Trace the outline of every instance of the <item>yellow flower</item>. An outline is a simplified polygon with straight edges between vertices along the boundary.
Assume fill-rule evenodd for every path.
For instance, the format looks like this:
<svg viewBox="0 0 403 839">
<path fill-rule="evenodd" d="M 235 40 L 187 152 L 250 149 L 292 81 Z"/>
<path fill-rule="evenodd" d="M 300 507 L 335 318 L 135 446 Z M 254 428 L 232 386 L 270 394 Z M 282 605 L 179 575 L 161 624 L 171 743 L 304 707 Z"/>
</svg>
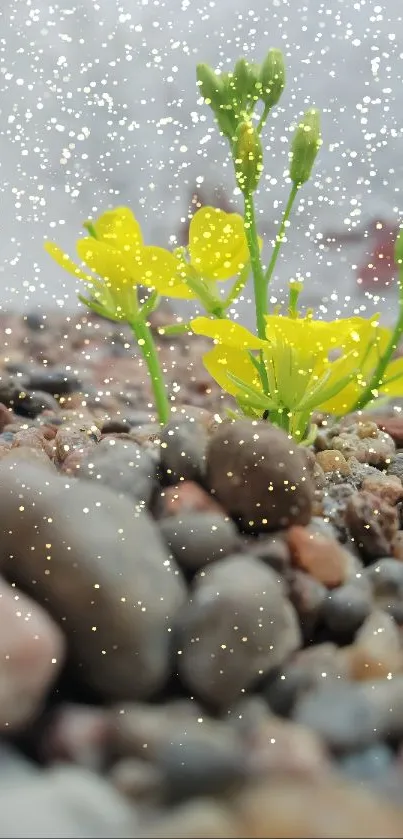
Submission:
<svg viewBox="0 0 403 839">
<path fill-rule="evenodd" d="M 211 375 L 226 391 L 234 396 L 242 408 L 253 415 L 260 415 L 265 411 L 290 415 L 288 426 L 292 433 L 301 436 L 309 423 L 310 412 L 315 409 L 338 413 L 348 413 L 368 382 L 368 375 L 374 369 L 379 353 L 383 351 L 390 335 L 389 331 L 378 327 L 376 319 L 368 320 L 356 317 L 330 322 L 318 321 L 311 316 L 295 318 L 274 315 L 266 317 L 266 340 L 259 339 L 242 326 L 225 320 L 198 318 L 192 321 L 193 332 L 213 338 L 216 346 L 204 355 L 204 363 Z M 268 384 L 268 396 L 262 385 L 262 372 L 256 350 L 260 351 Z M 388 374 L 393 364 L 392 374 L 403 377 L 403 360 L 389 365 Z M 395 379 L 388 384 L 385 377 L 385 389 L 394 387 Z"/>
<path fill-rule="evenodd" d="M 133 214 L 129 209 L 123 207 L 105 213 L 95 222 L 88 222 L 84 225 L 91 231 L 92 235 L 78 240 L 76 245 L 78 256 L 93 275 L 86 273 L 73 262 L 66 253 L 55 244 L 50 242 L 45 242 L 45 249 L 59 265 L 86 284 L 90 293 L 90 298 L 85 298 L 79 295 L 80 299 L 96 311 L 112 319 L 133 321 L 138 310 L 135 273 L 136 257 L 144 249 L 140 227 Z"/>
<path fill-rule="evenodd" d="M 136 285 L 144 285 L 165 296 L 192 299 L 198 296 L 189 286 L 186 281 L 202 284 L 208 295 L 216 281 L 226 280 L 239 273 L 248 261 L 249 257 L 242 216 L 235 213 L 228 213 L 212 207 L 203 207 L 195 213 L 190 224 L 188 253 L 184 248 L 178 248 L 171 252 L 163 248 L 144 245 L 139 224 L 131 210 L 125 207 L 120 207 L 102 214 L 97 220 L 84 224 L 91 235 L 77 241 L 77 252 L 81 260 L 96 276 L 87 275 L 55 244 L 47 242 L 45 248 L 58 264 L 88 285 L 98 307 L 113 313 L 115 319 L 128 319 L 134 316 L 137 306 L 135 289 Z"/>
<path fill-rule="evenodd" d="M 193 215 L 189 229 L 189 244 L 187 249 L 179 248 L 172 253 L 161 248 L 144 248 L 137 260 L 137 276 L 139 282 L 157 289 L 162 294 L 173 297 L 192 299 L 198 296 L 187 284 L 187 280 L 202 281 L 208 290 L 213 290 L 215 281 L 225 281 L 238 274 L 247 264 L 249 257 L 243 218 L 237 213 L 227 213 L 220 209 L 211 207 L 202 207 Z"/>
</svg>

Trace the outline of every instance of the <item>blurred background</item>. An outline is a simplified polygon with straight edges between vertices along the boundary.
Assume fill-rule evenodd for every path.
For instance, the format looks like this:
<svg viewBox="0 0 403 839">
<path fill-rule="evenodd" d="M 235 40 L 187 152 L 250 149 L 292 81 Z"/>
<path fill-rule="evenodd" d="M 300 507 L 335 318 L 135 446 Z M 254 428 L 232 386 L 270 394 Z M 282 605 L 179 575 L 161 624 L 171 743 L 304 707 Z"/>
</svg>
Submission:
<svg viewBox="0 0 403 839">
<path fill-rule="evenodd" d="M 265 171 L 257 198 L 258 216 L 267 256 L 289 189 L 285 179 L 291 125 L 310 104 L 322 109 L 324 143 L 311 181 L 301 190 L 273 285 L 273 294 L 279 301 L 289 279 L 299 277 L 306 281 L 305 303 L 321 307 L 325 317 L 354 310 L 381 310 L 385 321 L 394 315 L 396 290 L 391 260 L 393 237 L 403 211 L 403 41 L 402 4 L 394 0 L 218 0 L 9 0 L 0 1 L 0 304 L 3 309 L 42 310 L 58 307 L 70 311 L 76 308 L 75 280 L 57 268 L 43 250 L 44 238 L 52 238 L 73 256 L 83 220 L 115 205 L 129 204 L 140 219 L 147 242 L 167 246 L 183 235 L 193 196 L 240 210 L 242 203 L 237 193 L 225 143 L 220 139 L 208 108 L 201 103 L 195 81 L 195 63 L 203 61 L 228 70 L 240 56 L 261 62 L 270 46 L 282 48 L 288 68 L 288 86 L 264 133 Z M 239 306 L 239 319 L 252 326 L 253 308 L 247 294 Z"/>
</svg>

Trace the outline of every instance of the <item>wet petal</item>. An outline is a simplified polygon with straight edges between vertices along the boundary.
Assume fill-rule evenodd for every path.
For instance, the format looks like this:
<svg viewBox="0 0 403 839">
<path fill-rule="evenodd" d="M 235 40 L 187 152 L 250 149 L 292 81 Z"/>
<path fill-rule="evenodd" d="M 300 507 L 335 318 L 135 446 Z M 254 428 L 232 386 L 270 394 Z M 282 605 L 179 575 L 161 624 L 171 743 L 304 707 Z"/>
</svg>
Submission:
<svg viewBox="0 0 403 839">
<path fill-rule="evenodd" d="M 142 245 L 142 235 L 140 226 L 131 210 L 126 207 L 119 207 L 113 210 L 107 211 L 96 220 L 91 223 L 98 240 L 103 241 L 115 248 L 133 255 Z"/>
<path fill-rule="evenodd" d="M 194 299 L 195 295 L 188 287 L 184 281 L 186 274 L 186 264 L 183 259 L 163 248 L 150 246 L 145 246 L 137 253 L 135 259 L 135 271 L 137 282 L 155 290 L 163 296 L 186 299 Z"/>
<path fill-rule="evenodd" d="M 211 207 L 203 207 L 195 213 L 191 221 L 189 231 L 189 251 L 191 264 L 199 274 L 209 279 L 220 280 L 226 280 L 238 274 L 249 260 L 249 254 L 245 234 L 243 218 L 239 214 L 233 213 L 227 213 L 222 210 Z"/>
<path fill-rule="evenodd" d="M 133 268 L 129 257 L 102 241 L 97 240 L 91 237 L 88 237 L 77 241 L 77 251 L 79 256 L 86 265 L 95 273 L 102 277 L 108 286 L 115 291 L 119 291 L 126 285 L 134 286 Z"/>
<path fill-rule="evenodd" d="M 49 254 L 63 269 L 84 282 L 93 284 L 97 282 L 96 280 L 89 275 L 85 274 L 62 249 L 52 242 L 46 241 L 44 247 Z"/>
<path fill-rule="evenodd" d="M 203 356 L 203 361 L 206 368 L 212 377 L 226 392 L 234 396 L 240 394 L 239 386 L 229 378 L 228 373 L 233 374 L 248 384 L 260 389 L 261 387 L 257 372 L 251 360 L 248 352 L 232 348 L 220 346 L 216 346 Z"/>
<path fill-rule="evenodd" d="M 203 335 L 231 348 L 242 349 L 258 349 L 266 346 L 266 342 L 256 337 L 244 327 L 227 319 L 213 319 L 205 317 L 199 317 L 191 320 L 191 328 L 196 334 Z"/>
</svg>

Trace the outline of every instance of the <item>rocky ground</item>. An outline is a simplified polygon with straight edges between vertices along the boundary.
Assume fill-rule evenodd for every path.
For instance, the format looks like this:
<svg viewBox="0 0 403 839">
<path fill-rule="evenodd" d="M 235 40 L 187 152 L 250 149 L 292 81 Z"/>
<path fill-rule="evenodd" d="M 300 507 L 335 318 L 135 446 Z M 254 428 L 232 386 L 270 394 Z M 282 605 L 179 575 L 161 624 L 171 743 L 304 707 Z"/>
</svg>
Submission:
<svg viewBox="0 0 403 839">
<path fill-rule="evenodd" d="M 88 317 L 65 317 L 2 316 L 4 353 L 0 373 L 0 514 L 2 579 L 0 587 L 0 837 L 200 837 L 402 837 L 403 831 L 403 421 L 398 406 L 370 416 L 348 418 L 337 427 L 324 417 L 313 450 L 299 448 L 269 424 L 219 422 L 225 407 L 219 392 L 202 368 L 200 339 L 160 340 L 174 410 L 169 425 L 160 432 L 152 413 L 152 401 L 143 365 L 116 326 Z M 171 315 L 163 311 L 154 316 L 154 329 Z"/>
</svg>

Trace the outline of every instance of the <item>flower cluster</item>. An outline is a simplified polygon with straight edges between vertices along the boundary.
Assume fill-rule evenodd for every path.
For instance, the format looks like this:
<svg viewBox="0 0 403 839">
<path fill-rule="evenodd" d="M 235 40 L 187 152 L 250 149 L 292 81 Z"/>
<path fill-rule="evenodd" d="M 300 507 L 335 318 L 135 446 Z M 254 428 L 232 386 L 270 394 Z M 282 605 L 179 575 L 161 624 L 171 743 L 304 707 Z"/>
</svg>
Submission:
<svg viewBox="0 0 403 839">
<path fill-rule="evenodd" d="M 163 331 L 187 331 L 212 339 L 213 347 L 204 355 L 204 365 L 223 390 L 233 396 L 240 411 L 250 417 L 268 418 L 302 442 L 312 437 L 311 417 L 314 410 L 340 415 L 364 408 L 376 398 L 403 394 L 403 359 L 394 359 L 394 353 L 403 334 L 403 231 L 398 236 L 394 257 L 399 268 L 399 313 L 393 331 L 381 327 L 377 318 L 354 317 L 325 322 L 299 310 L 300 283 L 290 282 L 287 314 L 268 310 L 268 291 L 296 196 L 311 175 L 322 142 L 319 112 L 310 107 L 298 121 L 290 147 L 288 177 L 291 189 L 267 268 L 262 264 L 262 243 L 256 226 L 255 197 L 264 168 L 264 147 L 260 136 L 272 109 L 278 104 L 287 80 L 282 52 L 272 48 L 261 65 L 238 60 L 232 72 L 220 74 L 204 63 L 197 67 L 197 82 L 203 99 L 211 109 L 221 134 L 227 139 L 236 181 L 244 201 L 244 214 L 228 213 L 213 207 L 201 207 L 191 219 L 188 246 L 170 250 L 145 243 L 138 220 L 127 206 L 111 210 L 84 224 L 87 234 L 76 242 L 80 267 L 54 243 L 47 242 L 45 248 L 58 264 L 84 283 L 88 294 L 79 293 L 80 301 L 99 315 L 129 324 L 147 363 L 160 422 L 168 420 L 170 409 L 156 348 L 149 327 L 149 317 L 162 296 L 198 301 L 205 314 L 177 327 L 166 327 Z M 246 283 L 250 272 L 253 279 L 256 335 L 229 319 L 228 312 Z M 218 284 L 233 279 L 226 296 Z M 139 287 L 148 289 L 145 299 L 139 299 Z"/>
</svg>

